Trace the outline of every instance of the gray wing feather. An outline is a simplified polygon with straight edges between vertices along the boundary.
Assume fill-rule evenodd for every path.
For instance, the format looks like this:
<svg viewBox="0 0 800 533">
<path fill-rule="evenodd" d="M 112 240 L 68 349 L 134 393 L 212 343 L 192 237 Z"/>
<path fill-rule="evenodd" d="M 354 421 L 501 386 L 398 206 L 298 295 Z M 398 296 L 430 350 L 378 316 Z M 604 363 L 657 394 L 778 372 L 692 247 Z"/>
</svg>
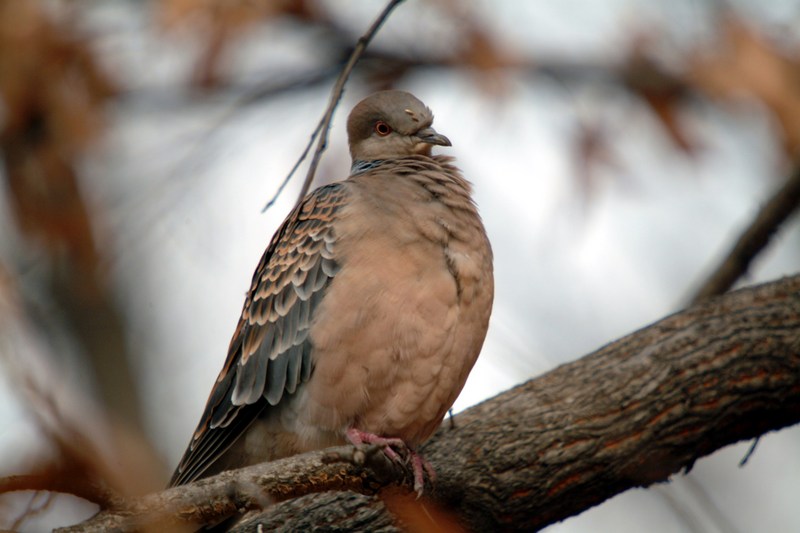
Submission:
<svg viewBox="0 0 800 533">
<path fill-rule="evenodd" d="M 309 334 L 315 310 L 323 299 L 324 291 L 339 269 L 335 253 L 336 236 L 333 225 L 337 211 L 348 200 L 346 183 L 336 183 L 315 190 L 292 212 L 275 235 L 259 263 L 238 324 L 229 348 L 228 357 L 211 393 L 201 420 L 190 444 L 171 481 L 170 486 L 189 482 L 199 477 L 238 438 L 263 410 L 277 405 L 288 395 L 294 394 L 300 386 L 310 378 L 313 368 L 313 346 Z"/>
</svg>

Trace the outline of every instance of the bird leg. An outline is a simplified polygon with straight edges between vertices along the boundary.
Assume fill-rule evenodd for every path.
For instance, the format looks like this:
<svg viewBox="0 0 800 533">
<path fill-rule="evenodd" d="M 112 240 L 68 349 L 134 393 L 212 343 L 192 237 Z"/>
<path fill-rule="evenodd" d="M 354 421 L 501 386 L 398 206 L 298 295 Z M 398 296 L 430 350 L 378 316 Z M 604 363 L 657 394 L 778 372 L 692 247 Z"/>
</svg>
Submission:
<svg viewBox="0 0 800 533">
<path fill-rule="evenodd" d="M 384 453 L 392 460 L 400 462 L 401 458 L 398 454 L 392 447 L 393 446 L 408 453 L 412 469 L 414 481 L 414 491 L 418 494 L 418 498 L 422 494 L 424 485 L 424 472 L 427 472 L 431 481 L 435 480 L 436 474 L 432 465 L 417 452 L 409 448 L 403 440 L 398 438 L 389 438 L 362 431 L 355 428 L 349 428 L 346 432 L 347 439 L 354 445 L 357 446 L 364 444 L 374 444 L 380 446 L 384 446 Z"/>
<path fill-rule="evenodd" d="M 424 458 L 423 456 L 412 450 L 410 450 L 413 475 L 414 475 L 414 490 L 419 497 L 422 495 L 424 483 L 424 478 L 423 471 L 427 473 L 431 482 L 435 482 L 436 477 L 436 473 L 431 463 Z"/>
</svg>

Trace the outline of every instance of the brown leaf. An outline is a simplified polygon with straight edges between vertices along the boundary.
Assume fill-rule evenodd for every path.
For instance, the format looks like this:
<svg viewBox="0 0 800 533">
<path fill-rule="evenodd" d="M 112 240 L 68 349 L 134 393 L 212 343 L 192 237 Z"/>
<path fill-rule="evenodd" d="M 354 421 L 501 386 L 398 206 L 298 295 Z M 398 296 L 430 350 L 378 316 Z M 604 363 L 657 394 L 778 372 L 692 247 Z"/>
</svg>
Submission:
<svg viewBox="0 0 800 533">
<path fill-rule="evenodd" d="M 800 156 L 800 66 L 796 58 L 789 58 L 763 36 L 730 13 L 722 22 L 718 49 L 713 53 L 695 54 L 690 69 L 690 79 L 700 90 L 717 99 L 730 100 L 749 96 L 762 102 L 775 116 L 780 126 L 786 153 L 792 158 Z"/>
<path fill-rule="evenodd" d="M 7 116 L 0 131 L 0 151 L 3 155 L 10 192 L 10 202 L 21 228 L 27 235 L 36 237 L 55 253 L 67 252 L 81 269 L 95 269 L 97 257 L 88 214 L 82 200 L 73 167 L 74 159 L 99 132 L 103 122 L 103 103 L 114 91 L 113 86 L 96 65 L 88 48 L 61 26 L 53 23 L 38 6 L 37 2 L 22 0 L 6 0 L 0 7 L 0 92 L 6 105 Z"/>
<path fill-rule="evenodd" d="M 502 70 L 520 64 L 518 58 L 503 48 L 499 42 L 470 9 L 466 3 L 453 0 L 440 0 L 440 4 L 448 15 L 454 20 L 461 33 L 461 40 L 460 45 L 451 58 L 451 62 L 456 65 L 469 67 L 476 71 L 477 82 L 485 91 L 497 95 L 506 92 L 506 81 Z"/>
<path fill-rule="evenodd" d="M 312 19 L 314 11 L 306 0 L 162 0 L 159 3 L 159 20 L 163 27 L 172 30 L 188 26 L 192 26 L 205 37 L 193 77 L 193 85 L 206 89 L 217 86 L 221 82 L 219 70 L 220 61 L 231 42 L 251 25 L 281 16 L 290 16 L 303 19 Z"/>
<path fill-rule="evenodd" d="M 688 154 L 694 153 L 697 147 L 685 130 L 679 119 L 679 112 L 684 103 L 687 92 L 685 84 L 679 77 L 669 72 L 652 58 L 648 50 L 648 38 L 639 36 L 635 39 L 631 55 L 622 70 L 622 78 L 629 89 L 643 100 L 655 115 L 677 148 Z"/>
<path fill-rule="evenodd" d="M 5 171 L 0 176 L 8 181 L 9 204 L 23 237 L 43 249 L 43 261 L 49 261 L 48 279 L 39 281 L 41 291 L 59 312 L 61 322 L 81 347 L 89 374 L 94 376 L 103 409 L 97 409 L 94 420 L 79 420 L 86 426 L 95 421 L 121 456 L 100 458 L 100 444 L 81 431 L 76 417 L 50 430 L 77 456 L 81 456 L 112 485 L 128 484 L 135 492 L 154 487 L 158 462 L 140 433 L 139 403 L 129 366 L 123 320 L 107 287 L 93 230 L 99 219 L 86 205 L 78 177 L 78 158 L 91 141 L 102 131 L 105 101 L 114 93 L 113 86 L 98 67 L 89 46 L 77 38 L 68 22 L 54 18 L 35 0 L 3 0 L 0 4 L 0 92 L 7 116 L 0 126 L 0 161 Z M 49 339 L 51 325 L 32 320 L 40 336 Z M 52 353 L 53 362 L 60 360 L 59 353 Z M 50 404 L 55 412 L 59 406 L 55 401 Z"/>
</svg>

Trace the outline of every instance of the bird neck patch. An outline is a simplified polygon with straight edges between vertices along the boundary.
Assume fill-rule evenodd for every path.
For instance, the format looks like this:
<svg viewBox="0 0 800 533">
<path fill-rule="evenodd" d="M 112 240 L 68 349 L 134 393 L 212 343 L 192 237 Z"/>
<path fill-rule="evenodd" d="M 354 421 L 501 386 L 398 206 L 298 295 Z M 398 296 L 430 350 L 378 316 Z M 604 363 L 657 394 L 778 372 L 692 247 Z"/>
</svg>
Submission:
<svg viewBox="0 0 800 533">
<path fill-rule="evenodd" d="M 383 164 L 386 160 L 357 160 L 352 163 L 351 169 L 351 176 L 360 174 L 378 167 Z"/>
</svg>

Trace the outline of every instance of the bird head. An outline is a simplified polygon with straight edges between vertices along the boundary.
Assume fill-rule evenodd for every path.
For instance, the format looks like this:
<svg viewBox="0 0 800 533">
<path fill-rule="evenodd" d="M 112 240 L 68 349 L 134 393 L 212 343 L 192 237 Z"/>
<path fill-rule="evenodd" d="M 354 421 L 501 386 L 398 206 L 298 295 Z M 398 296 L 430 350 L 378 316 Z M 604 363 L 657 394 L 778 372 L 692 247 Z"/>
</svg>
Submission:
<svg viewBox="0 0 800 533">
<path fill-rule="evenodd" d="M 430 155 L 432 145 L 451 146 L 449 139 L 432 129 L 433 114 L 421 101 L 408 92 L 396 90 L 388 90 L 375 93 L 364 99 L 354 107 L 349 116 L 347 126 L 350 150 L 353 161 L 367 161 L 418 154 Z"/>
</svg>

